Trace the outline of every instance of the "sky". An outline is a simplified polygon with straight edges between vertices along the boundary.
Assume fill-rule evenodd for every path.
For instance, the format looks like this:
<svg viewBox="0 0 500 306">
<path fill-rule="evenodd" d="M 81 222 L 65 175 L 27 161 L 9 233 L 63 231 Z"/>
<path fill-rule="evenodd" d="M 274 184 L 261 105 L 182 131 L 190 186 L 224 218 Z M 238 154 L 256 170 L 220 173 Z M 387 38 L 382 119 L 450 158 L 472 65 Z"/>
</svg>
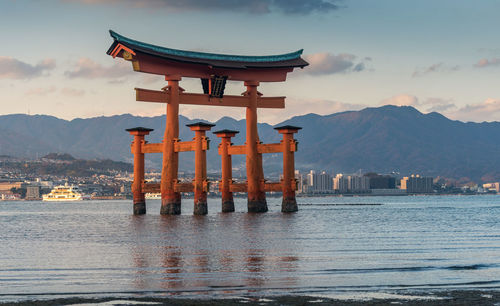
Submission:
<svg viewBox="0 0 500 306">
<path fill-rule="evenodd" d="M 454 120 L 479 122 L 500 120 L 500 42 L 498 38 L 500 1 L 430 0 L 409 1 L 405 0 L 197 0 L 0 0 L 0 115 L 18 113 L 51 115 L 65 119 L 96 117 L 128 113 L 144 116 L 156 116 L 166 113 L 163 104 L 136 102 L 134 87 L 159 89 L 167 85 L 161 76 L 134 72 L 129 62 L 105 54 L 112 41 L 108 29 L 134 39 L 170 48 L 218 53 L 250 55 L 266 55 L 286 53 L 302 49 L 309 66 L 289 74 L 286 82 L 262 83 L 258 90 L 266 96 L 286 96 L 286 108 L 277 110 L 259 110 L 259 121 L 275 124 L 294 116 L 309 113 L 328 114 L 389 104 L 413 106 L 423 113 L 437 111 Z M 245 110 L 240 108 L 220 108 L 181 105 L 180 113 L 192 119 L 199 118 L 213 121 L 228 115 L 238 119 L 244 118 Z M 180 85 L 189 92 L 202 92 L 199 79 L 184 78 Z M 241 82 L 229 82 L 226 94 L 239 94 L 245 90 Z"/>
</svg>

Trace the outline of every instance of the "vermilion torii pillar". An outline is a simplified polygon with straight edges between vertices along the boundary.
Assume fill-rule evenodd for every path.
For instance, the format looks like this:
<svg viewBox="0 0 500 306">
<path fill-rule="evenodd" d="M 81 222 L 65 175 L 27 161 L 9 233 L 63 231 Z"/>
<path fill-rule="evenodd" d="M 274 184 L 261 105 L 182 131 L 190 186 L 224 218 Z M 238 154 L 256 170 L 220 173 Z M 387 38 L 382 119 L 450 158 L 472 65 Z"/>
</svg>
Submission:
<svg viewBox="0 0 500 306">
<path fill-rule="evenodd" d="M 268 210 L 265 195 L 265 191 L 277 191 L 278 183 L 265 183 L 262 162 L 262 154 L 281 152 L 279 144 L 260 144 L 257 128 L 257 108 L 285 108 L 284 97 L 264 97 L 256 90 L 261 82 L 284 82 L 288 74 L 296 68 L 303 68 L 309 64 L 301 58 L 302 50 L 285 54 L 266 56 L 246 56 L 206 53 L 172 49 L 137 41 L 109 31 L 114 40 L 107 53 L 114 58 L 119 57 L 131 62 L 135 71 L 165 76 L 168 86 L 161 91 L 149 90 L 136 88 L 136 101 L 167 103 L 167 120 L 163 144 L 151 144 L 142 151 L 149 153 L 163 153 L 162 179 L 160 185 L 146 184 L 145 189 L 153 191 L 161 190 L 162 198 L 161 214 L 179 214 L 181 206 L 180 192 L 191 192 L 191 187 L 178 183 L 178 152 L 194 151 L 195 143 L 182 142 L 178 139 L 179 135 L 178 117 L 180 104 L 213 106 L 246 107 L 246 145 L 241 147 L 231 146 L 232 154 L 246 154 L 247 184 L 231 184 L 228 192 L 248 192 L 248 212 L 264 212 Z M 179 86 L 179 81 L 184 77 L 201 79 L 203 94 L 193 93 L 185 93 Z M 243 82 L 247 89 L 243 96 L 224 95 L 226 80 Z"/>
<path fill-rule="evenodd" d="M 143 148 L 146 142 L 145 143 L 144 137 L 154 130 L 152 129 L 141 127 L 126 129 L 134 138 L 132 145 L 132 151 L 134 155 L 134 179 L 132 184 L 133 202 L 133 213 L 136 215 L 145 214 L 146 210 L 145 195 L 142 189 L 142 185 L 144 182 L 144 157 Z"/>
<path fill-rule="evenodd" d="M 175 145 L 179 140 L 179 126 L 178 122 L 179 108 L 179 96 L 180 92 L 179 81 L 181 80 L 180 76 L 175 75 L 173 76 L 169 75 L 164 78 L 168 81 L 168 91 L 170 103 L 167 104 L 167 117 L 163 143 L 163 158 L 160 187 L 161 197 L 161 205 L 160 214 L 181 214 L 181 198 L 180 193 L 175 191 L 175 186 L 178 181 L 178 153 L 175 149 Z"/>
<path fill-rule="evenodd" d="M 232 130 L 226 130 L 215 131 L 214 134 L 221 138 L 221 142 L 219 146 L 219 149 L 221 157 L 221 175 L 220 188 L 222 199 L 222 212 L 235 212 L 233 194 L 230 189 L 232 184 L 232 159 L 229 153 L 229 149 L 231 145 L 231 138 L 240 132 Z"/>
<path fill-rule="evenodd" d="M 208 187 L 207 176 L 206 149 L 203 148 L 203 143 L 208 140 L 205 134 L 208 131 L 215 125 L 201 122 L 190 124 L 186 125 L 193 131 L 195 131 L 194 143 L 195 161 L 194 195 L 194 215 L 204 215 L 208 213 L 207 200 L 207 191 Z"/>
<path fill-rule="evenodd" d="M 288 125 L 275 128 L 279 133 L 283 135 L 283 139 L 281 142 L 283 149 L 283 173 L 282 190 L 283 196 L 281 212 L 296 212 L 298 208 L 295 195 L 296 185 L 294 162 L 294 153 L 296 150 L 297 142 L 293 138 L 293 134 L 297 133 L 302 128 L 293 126 Z"/>
<path fill-rule="evenodd" d="M 248 88 L 245 94 L 249 97 L 249 102 L 246 111 L 246 158 L 247 182 L 248 212 L 267 212 L 268 210 L 265 193 L 263 186 L 264 181 L 262 159 L 262 154 L 258 152 L 258 145 L 260 144 L 257 126 L 257 102 L 258 94 L 257 87 L 260 83 L 256 81 L 246 81 L 244 85 Z"/>
</svg>

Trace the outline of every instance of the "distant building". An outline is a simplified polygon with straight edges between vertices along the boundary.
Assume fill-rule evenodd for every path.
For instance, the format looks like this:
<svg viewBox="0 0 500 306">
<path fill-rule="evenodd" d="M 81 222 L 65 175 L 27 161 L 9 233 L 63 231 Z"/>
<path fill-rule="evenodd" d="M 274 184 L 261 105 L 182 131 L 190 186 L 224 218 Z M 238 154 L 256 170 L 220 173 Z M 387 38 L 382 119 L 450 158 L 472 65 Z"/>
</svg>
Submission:
<svg viewBox="0 0 500 306">
<path fill-rule="evenodd" d="M 344 176 L 344 175 L 340 173 L 341 174 L 337 174 L 335 178 L 333 180 L 334 190 L 339 193 L 347 193 L 348 191 L 348 178 Z"/>
<path fill-rule="evenodd" d="M 322 171 L 318 176 L 317 181 L 317 187 L 314 189 L 318 192 L 323 193 L 333 192 L 332 179 L 331 177 L 326 171 Z"/>
<path fill-rule="evenodd" d="M 299 170 L 295 170 L 295 178 L 297 182 L 297 193 L 301 193 L 305 192 L 304 187 L 304 180 L 303 176 L 300 172 Z"/>
<path fill-rule="evenodd" d="M 120 193 L 124 194 L 128 194 L 132 192 L 131 188 L 131 184 L 124 184 L 120 186 Z"/>
<path fill-rule="evenodd" d="M 330 175 L 326 171 L 322 171 L 319 175 L 314 170 L 310 170 L 310 171 L 307 175 L 305 188 L 303 188 L 303 191 L 309 193 L 329 193 L 333 192 L 333 188 L 332 179 Z"/>
<path fill-rule="evenodd" d="M 483 189 L 491 192 L 492 191 L 497 191 L 495 192 L 500 193 L 500 182 L 497 182 L 493 183 L 489 183 L 483 184 Z"/>
<path fill-rule="evenodd" d="M 338 174 L 333 180 L 334 190 L 339 193 L 368 193 L 370 188 L 369 187 L 369 178 L 367 177 L 356 175 L 352 175 L 346 176 L 342 174 Z"/>
<path fill-rule="evenodd" d="M 396 187 L 396 181 L 395 177 L 388 175 L 382 175 L 375 173 L 368 173 L 363 176 L 370 178 L 369 179 L 370 189 L 395 189 Z"/>
<path fill-rule="evenodd" d="M 17 188 L 18 189 L 22 187 L 23 182 L 0 182 L 0 192 L 5 192 L 9 191 L 13 188 Z"/>
<path fill-rule="evenodd" d="M 40 186 L 33 185 L 33 186 L 28 185 L 27 187 L 26 185 L 26 194 L 25 199 L 28 200 L 36 200 L 40 199 Z"/>
<path fill-rule="evenodd" d="M 317 176 L 314 170 L 310 170 L 310 171 L 307 175 L 307 188 L 308 192 L 311 191 L 313 191 L 317 185 Z"/>
<path fill-rule="evenodd" d="M 21 198 L 19 194 L 14 194 L 10 192 L 0 192 L 0 200 L 10 201 L 15 200 L 20 200 Z"/>
<path fill-rule="evenodd" d="M 369 178 L 364 176 L 353 175 L 347 177 L 348 181 L 348 190 L 352 193 L 365 193 L 369 191 L 370 189 L 370 180 Z"/>
<path fill-rule="evenodd" d="M 409 177 L 404 177 L 401 181 L 401 188 L 402 190 L 406 190 L 407 193 L 432 193 L 433 191 L 433 178 L 431 177 L 422 177 L 419 175 L 412 175 Z"/>
</svg>

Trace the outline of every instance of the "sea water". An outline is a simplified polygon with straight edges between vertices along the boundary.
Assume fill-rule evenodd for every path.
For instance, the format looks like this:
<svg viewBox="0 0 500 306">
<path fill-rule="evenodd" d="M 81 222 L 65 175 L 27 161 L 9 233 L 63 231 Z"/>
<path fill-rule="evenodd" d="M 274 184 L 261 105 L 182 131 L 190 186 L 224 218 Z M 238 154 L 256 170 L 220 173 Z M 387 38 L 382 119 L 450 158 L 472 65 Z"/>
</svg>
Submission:
<svg viewBox="0 0 500 306">
<path fill-rule="evenodd" d="M 299 212 L 288 214 L 280 213 L 281 198 L 268 198 L 269 212 L 261 214 L 246 214 L 246 199 L 235 198 L 236 213 L 220 213 L 220 199 L 210 199 L 208 216 L 192 216 L 193 199 L 183 199 L 181 216 L 160 216 L 160 200 L 148 200 L 146 216 L 132 216 L 132 201 L 88 201 L 61 203 L 39 202 L 0 202 L 0 301 L 13 301 L 62 297 L 137 296 L 161 296 L 218 298 L 238 296 L 307 295 L 328 296 L 379 293 L 390 294 L 404 290 L 500 289 L 500 195 L 479 196 L 330 197 L 298 197 Z"/>
</svg>

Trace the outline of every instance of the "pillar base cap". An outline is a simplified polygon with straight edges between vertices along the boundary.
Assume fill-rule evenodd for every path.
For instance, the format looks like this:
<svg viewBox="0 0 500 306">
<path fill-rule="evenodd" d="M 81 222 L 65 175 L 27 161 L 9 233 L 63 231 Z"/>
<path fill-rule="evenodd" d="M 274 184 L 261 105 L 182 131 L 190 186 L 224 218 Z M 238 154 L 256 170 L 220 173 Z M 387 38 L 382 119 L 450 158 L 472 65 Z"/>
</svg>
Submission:
<svg viewBox="0 0 500 306">
<path fill-rule="evenodd" d="M 163 215 L 180 215 L 181 213 L 181 202 L 177 200 L 173 200 L 162 199 L 160 214 Z"/>
<path fill-rule="evenodd" d="M 146 214 L 146 203 L 144 202 L 134 202 L 133 207 L 133 214 L 135 215 L 139 215 Z"/>
<path fill-rule="evenodd" d="M 282 202 L 282 205 L 281 212 L 285 213 L 296 212 L 298 211 L 298 206 L 296 201 L 295 198 L 291 199 L 286 199 L 284 198 Z"/>
<path fill-rule="evenodd" d="M 234 202 L 233 200 L 223 200 L 222 203 L 222 212 L 224 213 L 229 212 L 233 212 L 235 211 Z"/>
<path fill-rule="evenodd" d="M 205 201 L 198 201 L 200 202 L 195 202 L 194 207 L 193 214 L 196 215 L 206 215 L 208 212 L 207 202 Z"/>
<path fill-rule="evenodd" d="M 247 206 L 248 208 L 248 212 L 255 213 L 260 213 L 267 212 L 268 210 L 268 208 L 267 203 L 265 199 L 261 200 L 248 200 Z"/>
</svg>

